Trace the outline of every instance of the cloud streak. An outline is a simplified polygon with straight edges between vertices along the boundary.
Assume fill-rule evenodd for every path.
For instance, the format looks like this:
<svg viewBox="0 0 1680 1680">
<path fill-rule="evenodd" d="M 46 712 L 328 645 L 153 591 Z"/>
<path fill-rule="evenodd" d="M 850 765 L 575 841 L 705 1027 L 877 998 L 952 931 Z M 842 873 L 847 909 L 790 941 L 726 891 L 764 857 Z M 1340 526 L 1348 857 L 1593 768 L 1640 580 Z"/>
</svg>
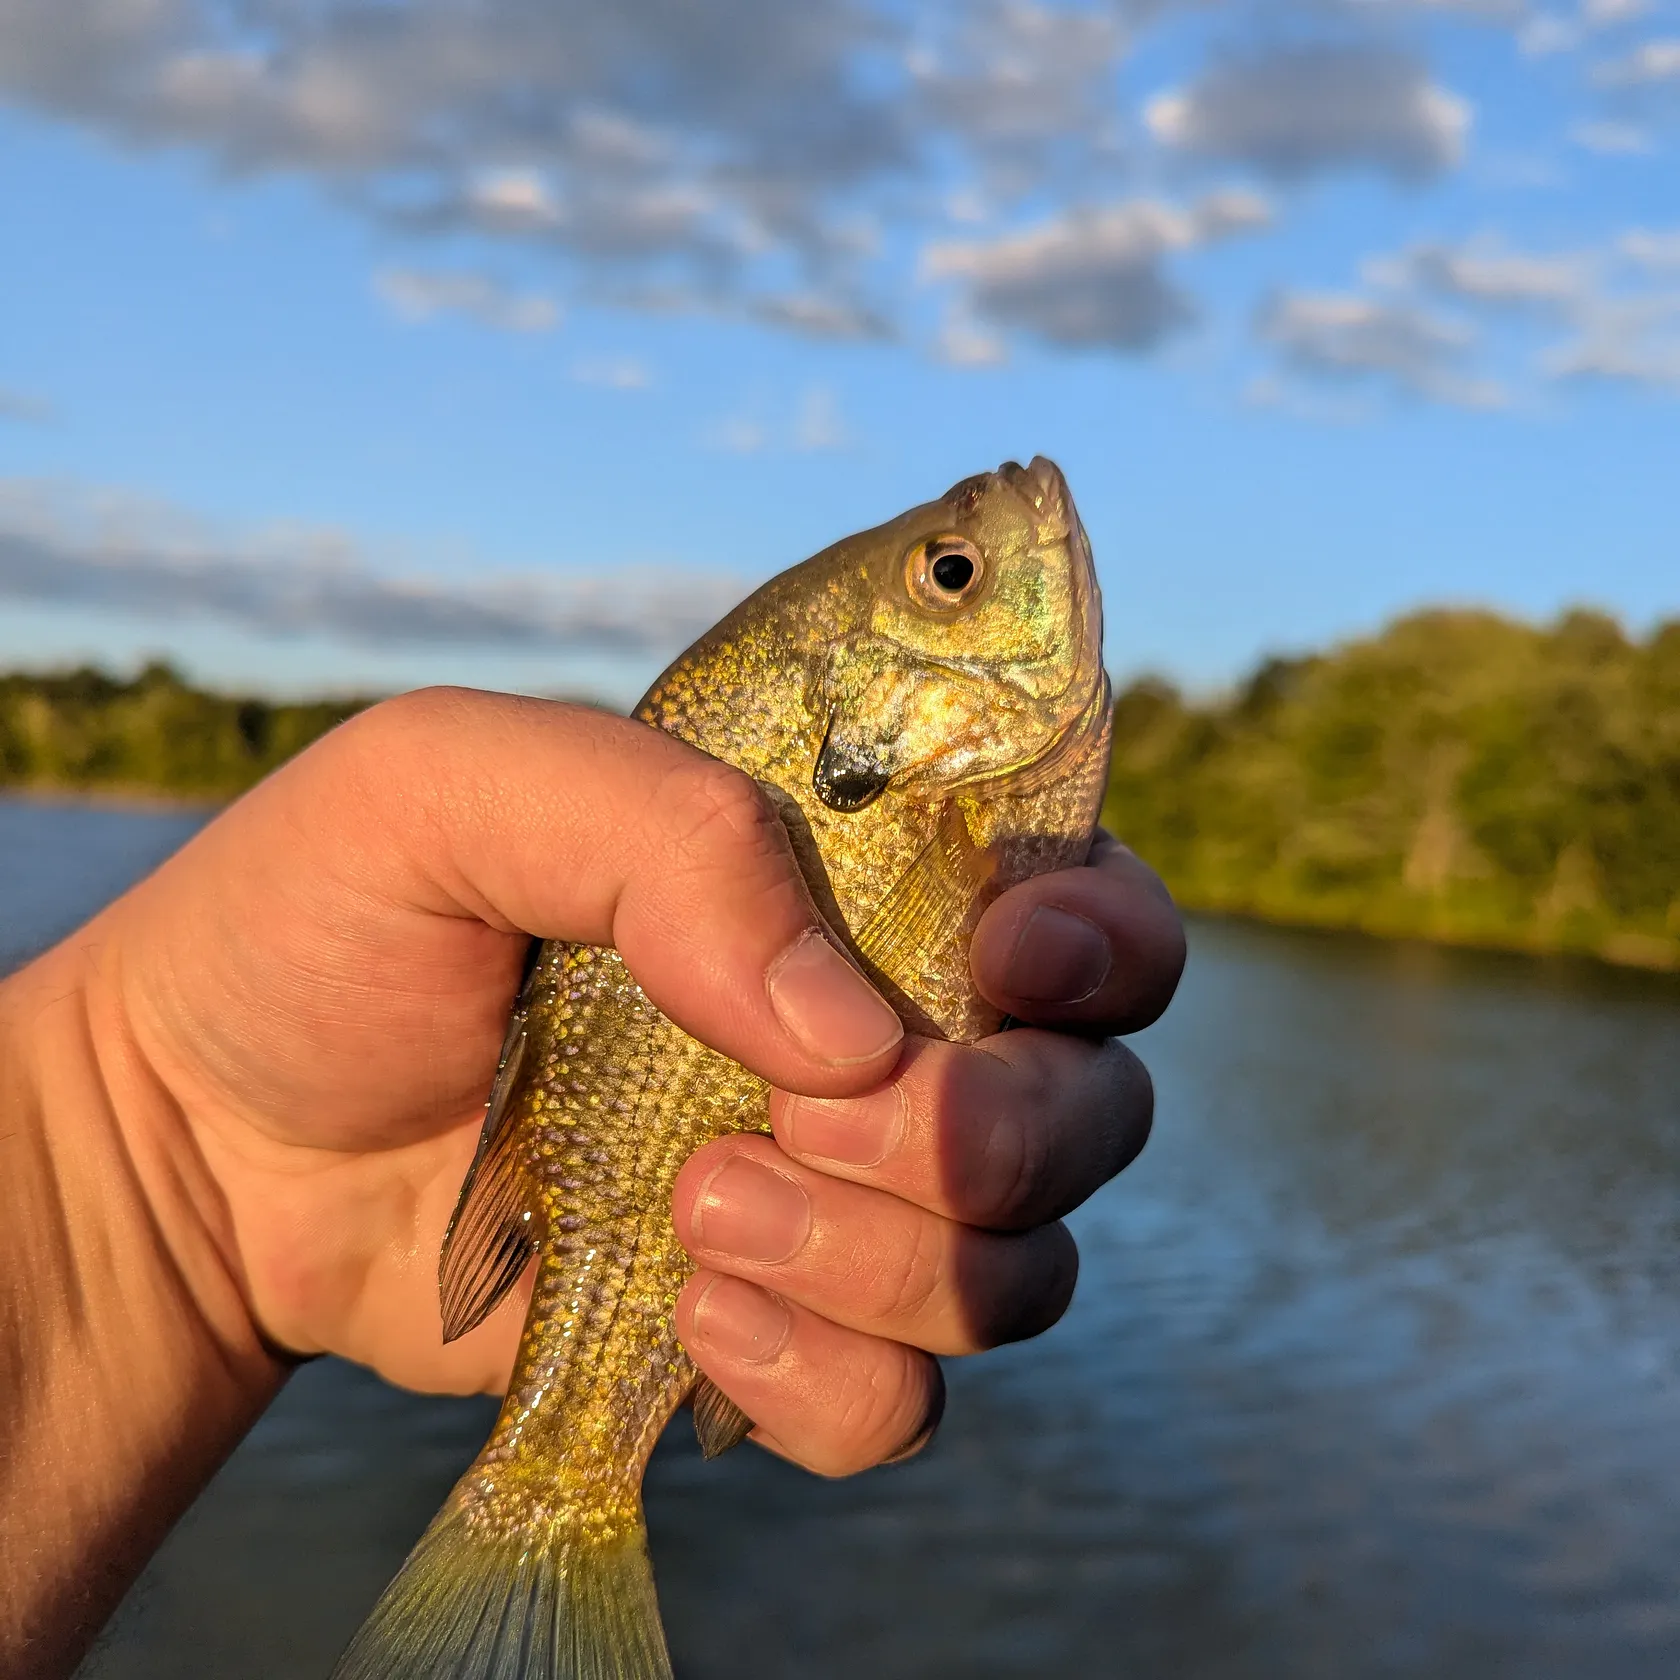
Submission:
<svg viewBox="0 0 1680 1680">
<path fill-rule="evenodd" d="M 1393 258 L 1378 259 L 1366 265 L 1371 280 L 1390 287 L 1422 289 L 1472 306 L 1547 311 L 1569 310 L 1590 296 L 1598 279 L 1599 261 L 1591 252 L 1535 253 L 1516 250 L 1497 240 L 1481 239 L 1455 245 L 1438 242 L 1419 242 Z"/>
<path fill-rule="evenodd" d="M 389 268 L 377 272 L 374 283 L 379 296 L 404 320 L 420 323 L 441 315 L 460 314 L 498 330 L 522 333 L 550 332 L 560 321 L 558 303 L 543 293 L 512 291 L 488 277 L 473 273 Z"/>
<path fill-rule="evenodd" d="M 303 175 L 389 232 L 416 240 L 480 239 L 520 265 L 545 264 L 569 298 L 720 312 L 817 339 L 902 339 L 914 314 L 904 261 L 954 201 L 982 205 L 989 255 L 971 250 L 971 308 L 943 338 L 945 353 L 976 363 L 998 359 L 986 330 L 1012 329 L 1067 347 L 1147 352 L 1198 310 L 1157 259 L 1185 241 L 1122 207 L 1138 181 L 1165 179 L 1151 150 L 1293 178 L 1352 167 L 1425 178 L 1453 166 L 1462 149 L 1469 108 L 1385 37 L 1397 0 L 1343 0 L 1337 41 L 1228 55 L 1150 105 L 1141 138 L 1119 74 L 1140 32 L 1178 11 L 1211 11 L 1214 31 L 1244 33 L 1244 8 L 1167 0 L 937 0 L 909 9 L 881 0 L 711 0 L 704 6 L 664 0 L 406 0 L 401 6 L 338 0 L 289 5 L 260 0 L 11 0 L 0 8 L 0 96 L 142 146 L 188 147 L 230 175 Z M 559 314 L 546 289 L 515 293 L 478 272 L 390 266 L 375 281 L 390 306 L 411 320 L 463 315 L 505 331 L 543 331 Z M 1070 268 L 1056 290 L 1047 271 L 1018 281 L 1003 276 L 1009 244 L 1054 237 Z M 963 260 L 949 243 L 935 263 Z"/>
<path fill-rule="evenodd" d="M 1393 390 L 1461 406 L 1502 407 L 1509 399 L 1500 384 L 1474 370 L 1500 335 L 1526 349 L 1520 364 L 1526 374 L 1551 382 L 1611 384 L 1667 392 L 1680 388 L 1680 230 L 1636 226 L 1602 247 L 1543 252 L 1516 248 L 1491 234 L 1461 242 L 1423 241 L 1364 262 L 1364 277 L 1383 297 L 1344 293 L 1280 293 L 1260 312 L 1256 329 L 1290 372 L 1321 380 L 1386 382 Z M 1444 301 L 1474 319 L 1443 317 L 1436 306 Z"/>
<path fill-rule="evenodd" d="M 174 510 L 83 492 L 56 494 L 30 481 L 0 480 L 0 598 L 18 603 L 85 608 L 174 623 L 184 617 L 213 620 L 267 637 L 320 636 L 374 648 L 453 647 L 671 655 L 712 624 L 747 592 L 740 578 L 611 566 L 597 575 L 486 575 L 480 582 L 387 573 L 374 567 L 349 539 L 337 533 L 287 531 L 225 536 Z"/>
<path fill-rule="evenodd" d="M 563 301 L 722 316 L 825 342 L 911 343 L 955 366 L 990 367 L 1031 343 L 1073 353 L 1149 355 L 1204 318 L 1197 273 L 1215 264 L 1194 254 L 1293 217 L 1324 216 L 1321 178 L 1354 172 L 1426 188 L 1463 164 L 1477 125 L 1471 100 L 1441 79 L 1430 56 L 1447 32 L 1496 27 L 1598 102 L 1555 125 L 1583 172 L 1657 149 L 1680 92 L 1680 39 L 1646 0 L 936 0 L 908 7 L 891 0 L 470 0 L 76 0 L 6 0 L 0 7 L 0 98 L 138 146 L 186 148 L 226 175 L 305 177 L 403 251 L 373 278 L 379 297 L 405 321 L 470 320 L 504 332 L 544 333 L 559 324 Z M 1487 241 L 1416 243 L 1365 274 L 1375 297 L 1302 288 L 1268 271 L 1285 303 L 1236 305 L 1292 369 L 1450 400 L 1480 400 L 1492 387 L 1467 371 L 1512 317 L 1587 330 L 1586 309 L 1608 283 L 1572 256 L 1527 256 Z M 712 434 L 718 446 L 746 450 L 828 435 L 833 427 L 777 428 L 747 419 Z M 575 377 L 628 390 L 642 381 L 629 365 L 577 363 Z M 1475 343 L 1452 348 L 1440 304 L 1467 312 Z M 1630 367 L 1650 335 L 1617 326 L 1618 357 Z M 1146 30 L 1173 33 L 1169 55 L 1133 57 Z M 0 391 L 0 420 L 40 417 Z M 1185 66 L 1144 85 L 1150 62 Z M 451 255 L 420 261 L 427 240 Z"/>
<path fill-rule="evenodd" d="M 1248 192 L 1212 195 L 1187 208 L 1146 199 L 1074 212 L 990 241 L 935 242 L 923 254 L 922 273 L 929 280 L 957 280 L 964 286 L 961 316 L 1030 334 L 1062 349 L 1148 349 L 1195 318 L 1195 307 L 1162 267 L 1167 255 L 1266 227 L 1273 212 L 1266 201 Z"/>
<path fill-rule="evenodd" d="M 1402 178 L 1429 179 L 1460 162 L 1473 117 L 1469 103 L 1430 80 L 1424 64 L 1410 53 L 1380 43 L 1302 43 L 1218 60 L 1189 86 L 1157 96 L 1145 109 L 1145 124 L 1162 145 L 1185 154 L 1252 167 L 1281 180 L 1295 180 L 1341 168 L 1367 167 Z"/>
<path fill-rule="evenodd" d="M 1261 311 L 1257 329 L 1293 370 L 1321 378 L 1373 382 L 1412 395 L 1463 407 L 1499 407 L 1504 396 L 1495 384 L 1469 376 L 1464 362 L 1476 339 L 1468 326 L 1438 316 L 1407 302 L 1389 303 L 1347 294 L 1285 292 L 1274 297 Z"/>
<path fill-rule="evenodd" d="M 43 424 L 53 419 L 56 412 L 54 406 L 47 400 L 34 394 L 13 388 L 0 386 L 0 420 L 31 424 Z"/>
</svg>

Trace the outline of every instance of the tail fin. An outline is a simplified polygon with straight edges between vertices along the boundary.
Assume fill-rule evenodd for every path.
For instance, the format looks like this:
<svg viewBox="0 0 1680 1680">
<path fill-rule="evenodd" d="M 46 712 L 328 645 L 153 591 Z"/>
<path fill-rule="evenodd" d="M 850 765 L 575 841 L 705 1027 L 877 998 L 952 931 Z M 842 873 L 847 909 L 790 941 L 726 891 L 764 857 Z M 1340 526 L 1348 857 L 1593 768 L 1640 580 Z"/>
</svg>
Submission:
<svg viewBox="0 0 1680 1680">
<path fill-rule="evenodd" d="M 639 1533 L 605 1546 L 589 1544 L 575 1533 L 492 1535 L 477 1531 L 452 1502 L 433 1521 L 335 1667 L 331 1680 L 673 1680 L 644 1536 Z"/>
</svg>

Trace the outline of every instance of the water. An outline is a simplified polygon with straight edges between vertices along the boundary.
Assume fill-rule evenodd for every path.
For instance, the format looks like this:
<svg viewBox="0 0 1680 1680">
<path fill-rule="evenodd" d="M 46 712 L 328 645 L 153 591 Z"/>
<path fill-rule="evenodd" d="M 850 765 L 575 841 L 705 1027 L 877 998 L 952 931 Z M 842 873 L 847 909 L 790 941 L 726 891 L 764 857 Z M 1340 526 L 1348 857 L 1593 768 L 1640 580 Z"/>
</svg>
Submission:
<svg viewBox="0 0 1680 1680">
<path fill-rule="evenodd" d="M 1657 978 L 1207 922 L 1192 928 L 1193 961 L 1179 1004 L 1141 1043 L 1161 1089 L 1158 1131 L 1142 1161 L 1077 1218 L 1085 1265 L 1074 1311 L 1040 1343 L 952 1367 L 949 1417 L 936 1450 L 912 1465 L 824 1485 L 747 1447 L 716 1466 L 699 1462 L 680 1420 L 654 1460 L 648 1497 L 656 1560 L 678 1671 L 685 1680 L 975 1680 L 1059 1673 L 1215 1680 L 1363 1676 L 1659 1677 L 1680 1670 L 1680 986 Z M 318 1680 L 488 1426 L 489 1404 L 407 1397 L 350 1368 L 325 1361 L 304 1369 L 181 1526 L 82 1671 L 82 1680 Z M 0 805 L 0 950 L 62 930 L 193 826 L 181 817 Z"/>
</svg>

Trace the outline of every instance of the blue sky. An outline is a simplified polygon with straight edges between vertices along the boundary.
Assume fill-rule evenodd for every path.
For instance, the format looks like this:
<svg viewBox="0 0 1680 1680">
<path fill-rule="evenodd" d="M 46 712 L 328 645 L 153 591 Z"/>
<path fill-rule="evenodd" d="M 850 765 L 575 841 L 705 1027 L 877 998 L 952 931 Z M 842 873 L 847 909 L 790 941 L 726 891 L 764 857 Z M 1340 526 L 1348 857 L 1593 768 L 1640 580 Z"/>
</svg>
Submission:
<svg viewBox="0 0 1680 1680">
<path fill-rule="evenodd" d="M 1262 655 L 1359 633 L 1420 602 L 1484 602 L 1535 618 L 1593 601 L 1639 628 L 1680 610 L 1674 484 L 1680 453 L 1680 11 L 1657 0 L 1273 0 L 1041 5 L 645 0 L 310 0 L 15 0 L 0 15 L 0 665 L 168 656 L 207 681 L 288 692 L 454 681 L 629 699 L 690 636 L 763 576 L 1005 457 L 1051 453 L 1066 469 L 1100 557 L 1114 671 L 1159 670 L 1200 689 L 1231 681 Z"/>
</svg>

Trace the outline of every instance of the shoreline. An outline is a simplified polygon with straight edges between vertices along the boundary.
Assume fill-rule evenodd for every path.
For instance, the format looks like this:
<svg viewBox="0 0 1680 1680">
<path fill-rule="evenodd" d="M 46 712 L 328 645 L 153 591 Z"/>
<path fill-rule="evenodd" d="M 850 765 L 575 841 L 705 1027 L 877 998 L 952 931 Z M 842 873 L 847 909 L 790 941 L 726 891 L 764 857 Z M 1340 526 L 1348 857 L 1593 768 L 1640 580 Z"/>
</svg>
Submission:
<svg viewBox="0 0 1680 1680">
<path fill-rule="evenodd" d="M 0 803 L 66 806 L 148 813 L 212 814 L 230 804 L 239 794 L 225 796 L 173 794 L 140 787 L 72 787 L 0 783 Z"/>
<path fill-rule="evenodd" d="M 1380 941 L 1539 959 L 1575 961 L 1628 972 L 1680 977 L 1680 940 L 1636 932 L 1609 933 L 1596 947 L 1547 943 L 1518 936 L 1503 938 L 1373 925 L 1368 921 L 1325 915 L 1271 913 L 1245 907 L 1201 901 L 1194 894 L 1174 893 L 1175 901 L 1186 914 L 1236 920 L 1282 929 L 1355 935 Z M 139 787 L 82 788 L 0 784 L 0 803 L 67 806 L 158 815 L 173 814 L 210 816 L 240 796 L 176 795 Z"/>
<path fill-rule="evenodd" d="M 1310 913 L 1284 914 L 1200 901 L 1174 892 L 1174 903 L 1187 915 L 1232 920 L 1284 930 L 1354 936 L 1393 945 L 1407 944 L 1428 948 L 1524 958 L 1537 961 L 1565 961 L 1618 971 L 1670 978 L 1680 977 L 1680 941 L 1633 931 L 1609 934 L 1596 946 L 1544 942 L 1515 936 L 1508 938 L 1384 926 L 1346 917 L 1314 917 Z"/>
</svg>

